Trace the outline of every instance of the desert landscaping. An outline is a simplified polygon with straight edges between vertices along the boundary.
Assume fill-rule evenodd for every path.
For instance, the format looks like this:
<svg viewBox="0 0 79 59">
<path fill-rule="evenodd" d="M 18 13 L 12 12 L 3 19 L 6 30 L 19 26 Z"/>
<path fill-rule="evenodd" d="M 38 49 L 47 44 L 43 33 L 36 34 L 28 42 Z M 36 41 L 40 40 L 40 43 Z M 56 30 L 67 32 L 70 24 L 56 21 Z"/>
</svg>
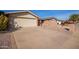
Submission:
<svg viewBox="0 0 79 59">
<path fill-rule="evenodd" d="M 40 48 L 44 49 L 46 48 L 49 49 L 55 48 L 53 49 L 58 48 L 64 49 L 67 48 L 73 49 L 71 48 L 79 48 L 79 35 L 78 37 L 79 32 L 71 33 L 73 32 L 65 31 L 63 29 L 63 31 L 55 29 L 54 29 L 47 27 L 34 27 L 30 28 L 23 28 L 15 31 L 11 33 L 1 34 L 0 33 L 0 37 L 3 37 L 1 38 L 0 39 L 0 45 L 2 41 L 3 43 L 2 44 L 3 48 L 14 48 L 27 49 L 25 48 L 30 49 L 32 48 L 33 50 L 34 48 L 37 49 L 42 49 Z"/>
<path fill-rule="evenodd" d="M 64 21 L 58 20 L 58 19 L 54 17 L 50 17 L 44 18 L 43 19 L 39 18 L 40 17 L 36 15 L 29 11 L 22 11 L 18 12 L 10 12 L 3 14 L 5 13 L 1 13 L 0 20 L 0 49 L 78 49 L 79 47 L 79 15 L 77 14 L 71 15 L 71 18 L 70 16 L 69 20 Z"/>
</svg>

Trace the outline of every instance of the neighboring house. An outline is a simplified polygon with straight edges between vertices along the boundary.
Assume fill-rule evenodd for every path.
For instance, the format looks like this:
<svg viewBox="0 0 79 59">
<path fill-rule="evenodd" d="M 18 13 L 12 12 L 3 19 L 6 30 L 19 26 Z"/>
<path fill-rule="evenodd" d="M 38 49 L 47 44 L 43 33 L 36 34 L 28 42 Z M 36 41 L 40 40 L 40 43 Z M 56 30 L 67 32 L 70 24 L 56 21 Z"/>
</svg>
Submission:
<svg viewBox="0 0 79 59">
<path fill-rule="evenodd" d="M 52 27 L 57 25 L 56 18 L 51 17 L 53 18 L 51 18 L 49 17 L 45 19 L 41 19 L 41 26 L 51 26 Z"/>
<path fill-rule="evenodd" d="M 11 29 L 16 28 L 20 28 L 33 27 L 39 26 L 40 22 L 39 24 L 39 17 L 30 11 L 18 11 L 16 12 L 6 12 L 5 14 L 8 16 L 10 28 L 13 28 Z"/>
</svg>

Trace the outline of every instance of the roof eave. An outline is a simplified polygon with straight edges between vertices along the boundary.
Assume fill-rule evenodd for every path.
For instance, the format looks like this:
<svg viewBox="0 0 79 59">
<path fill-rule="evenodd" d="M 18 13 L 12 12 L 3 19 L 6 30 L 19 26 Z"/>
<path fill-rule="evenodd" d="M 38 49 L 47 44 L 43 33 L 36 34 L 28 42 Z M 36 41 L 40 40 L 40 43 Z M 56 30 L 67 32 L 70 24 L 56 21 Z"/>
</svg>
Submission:
<svg viewBox="0 0 79 59">
<path fill-rule="evenodd" d="M 28 12 L 34 16 L 38 18 L 41 18 L 32 12 L 28 10 L 25 11 L 21 11 L 11 12 L 7 12 L 4 14 L 10 14 L 22 12 Z"/>
</svg>

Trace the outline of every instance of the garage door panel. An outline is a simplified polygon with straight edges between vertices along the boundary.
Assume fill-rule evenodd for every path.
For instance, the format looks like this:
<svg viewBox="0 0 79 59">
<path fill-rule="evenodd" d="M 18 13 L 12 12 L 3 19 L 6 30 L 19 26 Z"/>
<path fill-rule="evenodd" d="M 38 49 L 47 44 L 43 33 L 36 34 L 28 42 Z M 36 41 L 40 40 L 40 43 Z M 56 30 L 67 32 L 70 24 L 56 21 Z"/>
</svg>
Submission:
<svg viewBox="0 0 79 59">
<path fill-rule="evenodd" d="M 37 26 L 37 20 L 35 19 L 27 19 L 15 18 L 14 23 L 15 23 L 15 27 L 30 27 Z"/>
</svg>

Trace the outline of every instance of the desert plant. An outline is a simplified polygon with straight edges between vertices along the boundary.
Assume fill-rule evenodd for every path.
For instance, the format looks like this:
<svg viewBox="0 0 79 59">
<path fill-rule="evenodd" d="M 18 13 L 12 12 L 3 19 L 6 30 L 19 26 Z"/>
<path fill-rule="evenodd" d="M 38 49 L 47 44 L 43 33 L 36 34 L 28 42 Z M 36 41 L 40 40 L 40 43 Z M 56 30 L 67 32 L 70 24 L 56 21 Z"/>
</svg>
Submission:
<svg viewBox="0 0 79 59">
<path fill-rule="evenodd" d="M 3 31 L 7 29 L 8 23 L 8 19 L 5 15 L 4 13 L 0 12 L 0 31 Z"/>
</svg>

